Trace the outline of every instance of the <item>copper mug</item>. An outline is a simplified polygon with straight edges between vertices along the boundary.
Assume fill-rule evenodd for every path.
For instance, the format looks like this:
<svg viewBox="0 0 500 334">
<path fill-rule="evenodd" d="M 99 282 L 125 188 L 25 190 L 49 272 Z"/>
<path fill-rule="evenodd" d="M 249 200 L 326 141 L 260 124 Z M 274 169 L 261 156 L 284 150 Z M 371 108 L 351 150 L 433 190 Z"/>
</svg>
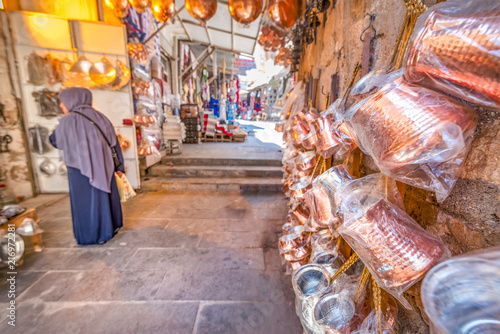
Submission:
<svg viewBox="0 0 500 334">
<path fill-rule="evenodd" d="M 285 252 L 280 255 L 287 261 L 297 261 L 302 260 L 311 255 L 311 245 L 309 244 L 305 244 L 295 248 L 291 249 L 289 252 Z"/>
<path fill-rule="evenodd" d="M 329 224 L 333 220 L 332 207 L 327 193 L 320 187 L 314 187 L 305 194 L 304 197 L 307 204 L 314 220 L 317 223 L 319 228 L 328 228 Z"/>
<path fill-rule="evenodd" d="M 310 177 L 306 177 L 299 179 L 298 182 L 294 182 L 290 187 L 290 197 L 298 200 L 302 200 L 304 199 L 304 195 L 312 186 Z"/>
</svg>

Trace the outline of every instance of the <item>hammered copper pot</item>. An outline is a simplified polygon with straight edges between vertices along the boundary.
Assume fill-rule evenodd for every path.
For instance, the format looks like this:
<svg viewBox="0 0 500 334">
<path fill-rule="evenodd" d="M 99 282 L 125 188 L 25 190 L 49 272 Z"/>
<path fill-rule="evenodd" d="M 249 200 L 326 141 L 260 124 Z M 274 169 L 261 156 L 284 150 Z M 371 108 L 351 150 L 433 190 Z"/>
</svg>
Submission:
<svg viewBox="0 0 500 334">
<path fill-rule="evenodd" d="M 390 203 L 383 199 L 374 205 L 361 217 L 352 223 L 341 227 L 341 234 L 366 265 L 370 268 L 371 273 L 376 275 L 384 284 L 383 288 L 388 289 L 402 287 L 419 279 L 442 258 L 447 250 L 443 243 L 422 228 L 403 211 Z"/>
<path fill-rule="evenodd" d="M 339 145 L 340 141 L 336 133 L 333 128 L 333 121 L 331 117 L 326 116 L 322 116 L 314 120 L 310 123 L 314 130 L 317 136 L 317 149 L 321 151 L 326 151 L 335 147 Z"/>
<path fill-rule="evenodd" d="M 296 169 L 300 171 L 307 171 L 312 169 L 315 165 L 317 161 L 316 154 L 316 153 L 312 151 L 308 151 L 303 153 L 296 157 L 294 161 L 295 161 Z"/>
<path fill-rule="evenodd" d="M 332 208 L 328 195 L 323 188 L 319 187 L 314 187 L 305 194 L 305 200 L 308 206 L 312 216 L 319 228 L 327 228 L 333 219 Z"/>
<path fill-rule="evenodd" d="M 295 198 L 296 199 L 301 200 L 304 198 L 304 194 L 312 187 L 311 181 L 313 180 L 309 177 L 304 177 L 295 182 L 291 185 L 289 189 L 290 195 L 291 198 Z"/>
<path fill-rule="evenodd" d="M 429 89 L 408 83 L 401 77 L 384 86 L 361 106 L 353 116 L 350 122 L 356 134 L 364 149 L 370 153 L 381 169 L 391 170 L 410 164 L 422 162 L 441 162 L 454 158 L 459 151 L 464 147 L 464 142 L 456 139 L 462 136 L 467 137 L 476 126 L 476 116 L 472 108 L 440 93 Z"/>
<path fill-rule="evenodd" d="M 305 244 L 295 248 L 291 249 L 289 252 L 283 253 L 280 255 L 287 261 L 297 261 L 305 259 L 306 257 L 310 257 L 311 253 L 311 245 L 309 244 Z"/>
<path fill-rule="evenodd" d="M 440 8 L 431 12 L 411 47 L 407 62 L 406 73 L 408 80 L 421 83 L 431 88 L 435 88 L 473 103 L 492 106 L 500 104 L 500 39 L 500 7 L 498 1 L 472 2 L 467 6 L 455 6 L 455 8 Z"/>
<path fill-rule="evenodd" d="M 310 215 L 309 211 L 300 204 L 299 203 L 290 213 L 290 214 L 300 225 L 304 225 L 307 221 L 308 220 Z"/>
</svg>

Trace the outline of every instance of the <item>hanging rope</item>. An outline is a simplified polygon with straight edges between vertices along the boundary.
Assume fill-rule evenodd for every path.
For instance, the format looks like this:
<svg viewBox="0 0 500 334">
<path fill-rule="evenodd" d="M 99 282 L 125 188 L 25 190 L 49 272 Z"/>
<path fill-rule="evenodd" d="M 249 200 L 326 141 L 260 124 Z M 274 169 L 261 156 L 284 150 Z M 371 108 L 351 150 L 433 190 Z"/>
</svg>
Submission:
<svg viewBox="0 0 500 334">
<path fill-rule="evenodd" d="M 372 276 L 372 283 L 373 299 L 374 301 L 377 320 L 377 329 L 379 334 L 383 334 L 382 317 L 383 316 L 382 309 L 382 304 L 381 289 L 378 285 L 374 278 Z"/>
<path fill-rule="evenodd" d="M 355 252 L 339 269 L 332 278 L 331 280 L 331 284 L 333 284 L 333 282 L 350 268 L 359 258 L 359 257 Z"/>
<path fill-rule="evenodd" d="M 362 294 L 362 293 L 364 289 L 367 285 L 369 281 L 370 277 L 370 273 L 366 266 L 365 267 L 362 273 L 358 286 L 356 294 L 353 300 L 356 304 L 357 303 Z"/>
</svg>

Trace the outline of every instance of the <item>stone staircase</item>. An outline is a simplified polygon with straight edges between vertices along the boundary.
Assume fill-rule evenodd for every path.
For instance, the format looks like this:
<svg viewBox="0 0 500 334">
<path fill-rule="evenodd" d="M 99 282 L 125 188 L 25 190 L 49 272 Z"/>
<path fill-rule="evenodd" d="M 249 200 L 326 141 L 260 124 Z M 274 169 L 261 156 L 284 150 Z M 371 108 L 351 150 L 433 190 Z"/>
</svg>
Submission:
<svg viewBox="0 0 500 334">
<path fill-rule="evenodd" d="M 164 157 L 161 163 L 148 169 L 147 174 L 142 181 L 142 190 L 147 191 L 157 191 L 161 190 L 170 191 L 237 191 L 241 192 L 252 191 L 259 191 L 276 192 L 281 191 L 281 185 L 282 173 L 280 160 L 224 159 L 200 158 L 185 158 L 179 157 Z"/>
</svg>

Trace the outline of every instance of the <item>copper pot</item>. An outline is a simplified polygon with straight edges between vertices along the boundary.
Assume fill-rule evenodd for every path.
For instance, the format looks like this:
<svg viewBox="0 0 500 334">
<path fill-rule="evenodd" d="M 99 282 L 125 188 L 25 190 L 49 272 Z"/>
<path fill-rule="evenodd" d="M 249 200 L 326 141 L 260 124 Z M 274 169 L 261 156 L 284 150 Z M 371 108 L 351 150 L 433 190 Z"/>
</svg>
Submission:
<svg viewBox="0 0 500 334">
<path fill-rule="evenodd" d="M 403 211 L 386 200 L 382 199 L 374 205 L 361 217 L 352 223 L 341 227 L 341 234 L 366 265 L 370 268 L 370 272 L 378 277 L 385 284 L 384 289 L 399 288 L 416 281 L 438 262 L 446 251 L 444 244 L 438 239 L 428 233 Z"/>
<path fill-rule="evenodd" d="M 280 253 L 286 253 L 298 248 L 302 247 L 308 240 L 307 234 L 304 230 L 304 226 L 295 226 L 289 229 L 289 233 L 280 237 L 278 242 L 279 246 Z"/>
<path fill-rule="evenodd" d="M 321 228 L 328 228 L 329 224 L 333 220 L 332 207 L 327 193 L 320 187 L 315 187 L 310 190 L 304 195 L 305 199 L 311 213 L 312 217 L 320 229 Z"/>
<path fill-rule="evenodd" d="M 410 81 L 419 83 L 429 87 L 440 90 L 473 103 L 491 107 L 500 104 L 500 79 L 498 75 L 500 71 L 500 58 L 498 37 L 500 33 L 500 7 L 492 8 L 491 3 L 472 3 L 467 6 L 459 6 L 455 5 L 450 8 L 443 7 L 433 10 L 427 18 L 422 28 L 416 38 L 410 50 L 405 74 Z"/>
<path fill-rule="evenodd" d="M 309 262 L 310 257 L 307 257 L 303 259 L 298 261 L 290 261 L 287 263 L 287 267 L 289 272 L 294 272 L 304 266 L 308 264 Z"/>
<path fill-rule="evenodd" d="M 304 195 L 312 186 L 310 177 L 304 177 L 299 180 L 300 182 L 292 184 L 289 189 L 290 193 L 290 197 L 292 197 L 296 199 L 301 200 L 304 198 Z"/>
<path fill-rule="evenodd" d="M 312 130 L 306 135 L 302 141 L 302 146 L 306 149 L 311 149 L 315 148 L 317 140 L 317 137 L 314 131 L 315 130 Z"/>
<path fill-rule="evenodd" d="M 311 255 L 311 245 L 309 244 L 305 244 L 293 249 L 286 253 L 281 254 L 283 258 L 287 261 L 297 261 L 302 260 Z"/>
<path fill-rule="evenodd" d="M 315 165 L 317 161 L 316 154 L 316 153 L 312 151 L 308 151 L 303 153 L 296 157 L 294 161 L 296 165 L 297 170 L 302 171 L 307 171 L 312 169 Z"/>
<path fill-rule="evenodd" d="M 308 220 L 310 215 L 309 211 L 299 204 L 290 212 L 290 214 L 300 225 L 304 225 L 307 221 Z"/>
<path fill-rule="evenodd" d="M 358 137 L 363 148 L 370 153 L 382 170 L 393 170 L 409 164 L 424 162 L 441 162 L 454 158 L 464 145 L 463 141 L 452 139 L 461 135 L 459 131 L 465 133 L 465 138 L 475 128 L 476 116 L 471 108 L 453 99 L 435 91 L 408 83 L 401 77 L 396 80 L 384 86 L 361 106 L 353 116 L 350 122 L 355 132 L 363 135 Z"/>
<path fill-rule="evenodd" d="M 288 193 L 291 183 L 292 185 L 292 180 L 288 180 L 283 184 L 282 188 L 282 192 L 285 194 Z"/>
<path fill-rule="evenodd" d="M 300 148 L 303 140 L 307 134 L 304 130 L 304 129 L 302 124 L 298 124 L 294 126 L 293 126 L 291 131 L 290 134 L 292 138 L 292 143 L 296 148 Z"/>
<path fill-rule="evenodd" d="M 291 233 L 292 229 L 296 226 L 295 224 L 291 222 L 286 222 L 282 227 L 282 231 L 283 235 L 287 235 Z"/>
<path fill-rule="evenodd" d="M 323 116 L 318 118 L 311 122 L 311 125 L 314 129 L 317 136 L 317 149 L 321 151 L 326 151 L 331 149 L 339 145 L 340 141 L 336 133 L 333 128 L 333 121 L 331 117 Z"/>
<path fill-rule="evenodd" d="M 165 22 L 173 16 L 175 12 L 175 1 L 173 0 L 152 0 L 151 3 L 151 7 L 155 18 L 161 22 Z"/>
</svg>

